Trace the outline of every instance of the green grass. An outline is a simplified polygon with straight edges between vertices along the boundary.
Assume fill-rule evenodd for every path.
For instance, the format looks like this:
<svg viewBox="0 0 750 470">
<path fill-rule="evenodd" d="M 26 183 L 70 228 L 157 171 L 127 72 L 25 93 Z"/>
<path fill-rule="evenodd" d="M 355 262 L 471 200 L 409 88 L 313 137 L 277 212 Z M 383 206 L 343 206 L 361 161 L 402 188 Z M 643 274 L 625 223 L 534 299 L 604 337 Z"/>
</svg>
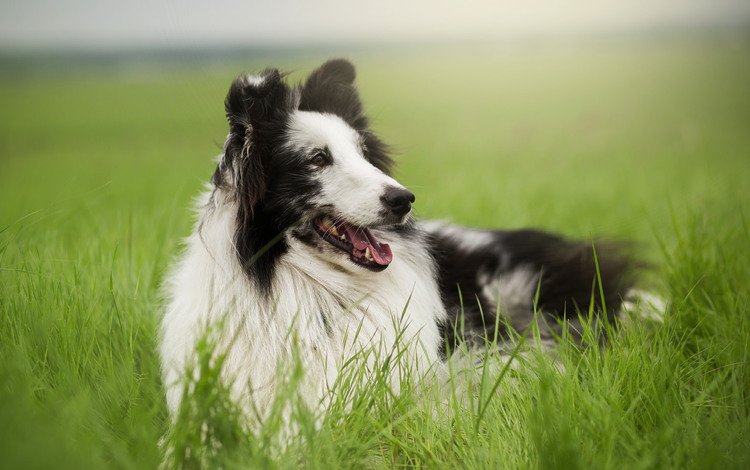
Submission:
<svg viewBox="0 0 750 470">
<path fill-rule="evenodd" d="M 634 239 L 657 268 L 641 285 L 664 294 L 673 304 L 663 325 L 640 323 L 618 334 L 607 349 L 560 347 L 564 372 L 534 359 L 504 378 L 490 395 L 495 374 L 476 390 L 476 400 L 467 404 L 449 403 L 448 412 L 410 386 L 398 397 L 389 396 L 380 376 L 353 372 L 338 394 L 354 397 L 352 407 L 334 406 L 319 430 L 288 389 L 300 433 L 285 450 L 273 445 L 278 421 L 252 437 L 240 428 L 208 369 L 206 390 L 170 441 L 179 448 L 193 447 L 188 463 L 319 468 L 404 466 L 505 468 L 747 468 L 750 464 L 750 218 L 750 43 L 689 43 L 552 47 L 405 52 L 387 58 L 356 54 L 361 89 L 374 125 L 399 152 L 397 177 L 417 194 L 417 215 L 488 227 L 536 226 L 584 238 L 596 235 Z M 159 311 L 158 286 L 165 270 L 191 226 L 189 203 L 207 177 L 225 134 L 222 100 L 229 81 L 240 70 L 268 65 L 249 62 L 240 66 L 121 74 L 31 76 L 0 82 L 0 468 L 155 468 L 163 458 L 157 443 L 169 428 L 155 346 Z M 202 446 L 201 426 L 211 414 L 209 435 L 223 442 L 222 450 Z M 305 72 L 317 61 L 284 59 L 279 65 Z"/>
</svg>

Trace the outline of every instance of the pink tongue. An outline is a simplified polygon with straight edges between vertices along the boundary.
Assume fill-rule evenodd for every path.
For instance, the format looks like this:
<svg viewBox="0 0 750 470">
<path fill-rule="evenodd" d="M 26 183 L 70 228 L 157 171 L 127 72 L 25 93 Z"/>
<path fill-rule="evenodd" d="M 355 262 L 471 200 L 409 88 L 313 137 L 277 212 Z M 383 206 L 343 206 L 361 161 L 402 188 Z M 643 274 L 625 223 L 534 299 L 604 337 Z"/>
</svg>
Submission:
<svg viewBox="0 0 750 470">
<path fill-rule="evenodd" d="M 354 226 L 349 224 L 344 224 L 339 228 L 343 228 L 348 238 L 356 250 L 365 251 L 368 246 L 373 258 L 376 263 L 380 265 L 389 265 L 393 258 L 391 250 L 388 244 L 380 244 L 372 235 L 368 229 Z"/>
</svg>

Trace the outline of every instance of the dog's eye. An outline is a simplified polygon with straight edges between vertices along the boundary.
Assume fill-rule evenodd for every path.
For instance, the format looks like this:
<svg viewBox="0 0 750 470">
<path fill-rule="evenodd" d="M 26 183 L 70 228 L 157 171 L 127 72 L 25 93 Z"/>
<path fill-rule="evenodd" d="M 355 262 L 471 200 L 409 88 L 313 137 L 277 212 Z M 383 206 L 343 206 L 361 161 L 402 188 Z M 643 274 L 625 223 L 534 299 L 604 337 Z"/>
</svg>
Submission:
<svg viewBox="0 0 750 470">
<path fill-rule="evenodd" d="M 328 165 L 332 163 L 331 158 L 327 151 L 323 150 L 320 150 L 314 153 L 310 161 L 314 165 L 318 167 L 323 167 Z"/>
</svg>

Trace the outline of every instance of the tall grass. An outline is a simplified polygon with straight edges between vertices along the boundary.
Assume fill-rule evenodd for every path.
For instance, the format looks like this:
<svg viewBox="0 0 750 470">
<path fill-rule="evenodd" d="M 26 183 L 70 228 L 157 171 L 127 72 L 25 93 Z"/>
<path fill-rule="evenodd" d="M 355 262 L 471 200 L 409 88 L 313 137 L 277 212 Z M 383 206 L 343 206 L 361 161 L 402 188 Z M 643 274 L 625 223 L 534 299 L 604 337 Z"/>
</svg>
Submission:
<svg viewBox="0 0 750 470">
<path fill-rule="evenodd" d="M 362 91 L 377 128 L 401 153 L 397 177 L 416 193 L 418 215 L 483 226 L 514 227 L 531 225 L 586 238 L 595 235 L 635 239 L 657 271 L 640 282 L 671 300 L 665 322 L 634 321 L 601 346 L 594 327 L 584 348 L 563 341 L 552 360 L 530 351 L 508 370 L 500 360 L 440 390 L 429 390 L 414 376 L 394 395 L 384 377 L 389 363 L 370 370 L 354 359 L 332 392 L 329 412 L 322 416 L 299 400 L 294 387 L 302 372 L 289 363 L 278 408 L 263 427 L 244 427 L 220 382 L 210 343 L 205 344 L 196 366 L 203 371 L 174 427 L 169 426 L 156 352 L 159 307 L 158 284 L 192 221 L 186 207 L 212 169 L 210 161 L 225 133 L 221 104 L 226 87 L 237 70 L 255 68 L 252 63 L 225 69 L 82 77 L 30 76 L 0 84 L 0 398 L 0 461 L 3 468 L 153 468 L 163 463 L 187 467 L 384 467 L 747 468 L 750 464 L 750 234 L 746 203 L 750 184 L 750 55 L 747 43 L 718 43 L 591 47 L 578 50 L 539 47 L 511 53 L 488 50 L 356 57 Z M 288 436 L 283 420 L 296 423 Z"/>
</svg>

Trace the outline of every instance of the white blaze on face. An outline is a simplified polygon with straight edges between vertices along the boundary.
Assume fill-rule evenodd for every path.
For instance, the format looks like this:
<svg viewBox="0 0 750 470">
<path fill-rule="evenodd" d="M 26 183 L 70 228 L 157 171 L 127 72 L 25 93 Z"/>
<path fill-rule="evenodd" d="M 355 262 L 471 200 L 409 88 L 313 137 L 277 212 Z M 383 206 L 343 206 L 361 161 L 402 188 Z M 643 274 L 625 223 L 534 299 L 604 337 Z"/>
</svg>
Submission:
<svg viewBox="0 0 750 470">
<path fill-rule="evenodd" d="M 314 177 L 321 185 L 322 193 L 316 202 L 320 205 L 332 205 L 338 214 L 354 225 L 365 226 L 379 224 L 384 207 L 380 199 L 387 187 L 404 188 L 400 184 L 369 163 L 363 156 L 359 134 L 338 116 L 314 112 L 297 111 L 291 116 L 289 138 L 289 144 L 298 150 L 327 149 L 332 159 L 332 164 L 320 169 Z"/>
</svg>

